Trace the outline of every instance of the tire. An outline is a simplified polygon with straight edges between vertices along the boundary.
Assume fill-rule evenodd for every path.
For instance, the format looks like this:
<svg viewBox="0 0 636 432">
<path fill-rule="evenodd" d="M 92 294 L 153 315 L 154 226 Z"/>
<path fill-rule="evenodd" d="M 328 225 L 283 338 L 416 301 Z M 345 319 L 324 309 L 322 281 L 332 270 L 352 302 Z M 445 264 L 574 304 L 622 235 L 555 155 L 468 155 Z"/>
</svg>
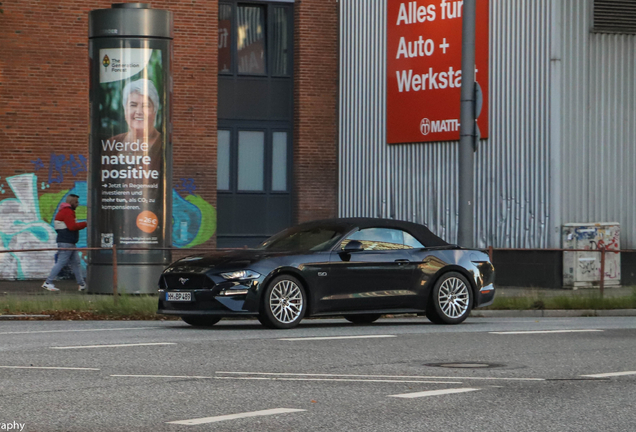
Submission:
<svg viewBox="0 0 636 432">
<path fill-rule="evenodd" d="M 466 277 L 459 273 L 455 272 L 449 272 L 442 275 L 436 283 L 432 291 L 427 305 L 426 314 L 427 318 L 432 322 L 436 324 L 458 324 L 464 321 L 469 315 L 473 305 L 473 293 L 472 288 Z"/>
<path fill-rule="evenodd" d="M 288 275 L 282 275 L 273 279 L 264 291 L 258 319 L 265 327 L 279 329 L 288 329 L 296 327 L 300 322 L 305 314 L 307 306 L 307 299 L 306 292 L 301 282 L 292 276 Z"/>
<path fill-rule="evenodd" d="M 204 316 L 198 315 L 200 316 L 182 316 L 181 319 L 188 324 L 192 326 L 199 327 L 208 327 L 212 326 L 220 321 L 222 317 L 208 316 Z"/>
<path fill-rule="evenodd" d="M 379 314 L 361 314 L 359 315 L 344 315 L 344 318 L 354 324 L 369 324 L 374 322 L 379 319 L 383 315 Z"/>
</svg>

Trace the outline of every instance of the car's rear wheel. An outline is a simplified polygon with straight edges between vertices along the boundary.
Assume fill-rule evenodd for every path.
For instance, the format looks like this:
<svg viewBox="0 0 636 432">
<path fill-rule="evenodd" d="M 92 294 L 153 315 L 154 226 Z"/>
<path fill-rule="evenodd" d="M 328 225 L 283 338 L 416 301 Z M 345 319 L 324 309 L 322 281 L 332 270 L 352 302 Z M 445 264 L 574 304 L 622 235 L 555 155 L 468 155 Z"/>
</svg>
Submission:
<svg viewBox="0 0 636 432">
<path fill-rule="evenodd" d="M 220 321 L 222 317 L 208 316 L 182 316 L 181 319 L 188 324 L 193 326 L 200 327 L 207 327 L 212 326 Z"/>
<path fill-rule="evenodd" d="M 427 304 L 426 315 L 429 320 L 436 324 L 458 324 L 464 321 L 468 317 L 473 304 L 473 295 L 470 283 L 462 274 L 455 272 L 448 272 L 441 276 L 436 283 L 432 291 L 431 296 Z"/>
<path fill-rule="evenodd" d="M 369 324 L 374 322 L 380 318 L 382 314 L 361 314 L 357 315 L 344 315 L 344 318 L 354 324 Z"/>
<path fill-rule="evenodd" d="M 297 326 L 305 315 L 307 304 L 307 299 L 304 287 L 300 281 L 292 276 L 288 275 L 282 275 L 273 279 L 269 284 L 263 294 L 263 298 L 261 308 L 259 315 L 259 321 L 265 326 L 270 328 L 287 329 L 292 328 Z"/>
</svg>

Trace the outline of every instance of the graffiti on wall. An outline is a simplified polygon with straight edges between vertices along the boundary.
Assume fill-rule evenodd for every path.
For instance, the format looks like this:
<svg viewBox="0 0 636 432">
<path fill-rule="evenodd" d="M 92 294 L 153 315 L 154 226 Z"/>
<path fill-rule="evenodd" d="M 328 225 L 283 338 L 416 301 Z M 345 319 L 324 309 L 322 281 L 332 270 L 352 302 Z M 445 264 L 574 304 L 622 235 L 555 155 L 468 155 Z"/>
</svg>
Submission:
<svg viewBox="0 0 636 432">
<path fill-rule="evenodd" d="M 70 180 L 86 170 L 86 158 L 80 155 L 63 156 L 52 153 L 46 164 L 40 159 L 33 161 L 35 171 L 48 170 L 48 179 L 38 187 L 38 176 L 34 173 L 17 175 L 0 180 L 0 250 L 41 249 L 56 247 L 56 233 L 53 227 L 53 219 L 59 208 L 69 194 L 76 194 L 81 198 L 76 213 L 77 220 L 82 221 L 87 219 L 87 202 L 88 190 L 86 181 L 74 181 L 72 188 L 54 192 L 45 192 L 52 184 Z M 191 178 L 181 178 L 172 191 L 173 205 L 173 219 L 172 240 L 173 246 L 180 248 L 190 248 L 204 243 L 212 237 L 216 230 L 216 209 L 196 193 L 195 181 Z M 0 279 L 33 279 L 46 277 L 55 259 L 55 251 L 45 251 L 26 253 L 0 253 Z M 78 247 L 87 247 L 86 230 L 81 230 Z M 13 197 L 3 197 L 11 193 Z"/>
</svg>

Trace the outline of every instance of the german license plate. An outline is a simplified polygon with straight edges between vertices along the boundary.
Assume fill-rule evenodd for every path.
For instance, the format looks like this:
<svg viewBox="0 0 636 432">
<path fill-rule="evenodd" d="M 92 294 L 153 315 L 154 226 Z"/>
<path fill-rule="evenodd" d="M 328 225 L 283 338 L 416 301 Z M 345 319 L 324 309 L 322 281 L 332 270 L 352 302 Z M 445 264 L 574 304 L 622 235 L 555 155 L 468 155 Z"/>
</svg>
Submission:
<svg viewBox="0 0 636 432">
<path fill-rule="evenodd" d="M 192 293 L 190 292 L 167 292 L 166 295 L 166 300 L 168 301 L 172 301 L 176 302 L 183 301 L 183 302 L 188 301 L 192 301 Z"/>
</svg>

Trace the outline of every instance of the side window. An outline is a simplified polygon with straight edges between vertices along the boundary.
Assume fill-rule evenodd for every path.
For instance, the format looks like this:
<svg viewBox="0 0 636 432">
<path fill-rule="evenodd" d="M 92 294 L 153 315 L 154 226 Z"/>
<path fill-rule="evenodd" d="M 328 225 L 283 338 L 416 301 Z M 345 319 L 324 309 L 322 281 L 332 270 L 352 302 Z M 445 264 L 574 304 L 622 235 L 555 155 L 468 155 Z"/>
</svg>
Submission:
<svg viewBox="0 0 636 432">
<path fill-rule="evenodd" d="M 420 243 L 417 239 L 410 234 L 406 232 L 404 232 L 404 242 L 405 248 L 409 248 L 408 249 L 412 248 L 414 249 L 422 248 L 426 247 Z"/>
<path fill-rule="evenodd" d="M 342 247 L 344 247 L 349 241 L 354 240 L 360 241 L 362 243 L 364 250 L 399 250 L 405 248 L 403 240 L 403 232 L 400 230 L 381 228 L 367 228 L 354 233 L 342 242 Z"/>
</svg>

